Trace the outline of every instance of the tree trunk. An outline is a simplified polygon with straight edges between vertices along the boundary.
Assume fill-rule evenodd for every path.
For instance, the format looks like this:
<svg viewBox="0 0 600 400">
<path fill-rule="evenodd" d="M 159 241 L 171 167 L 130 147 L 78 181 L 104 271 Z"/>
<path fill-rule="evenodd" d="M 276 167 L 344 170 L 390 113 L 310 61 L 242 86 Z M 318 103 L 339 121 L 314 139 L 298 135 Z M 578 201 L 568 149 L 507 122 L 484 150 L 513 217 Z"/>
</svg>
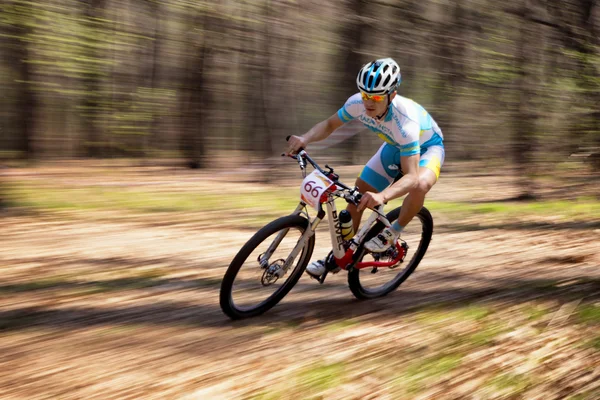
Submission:
<svg viewBox="0 0 600 400">
<path fill-rule="evenodd" d="M 208 108 L 211 103 L 209 98 L 210 92 L 207 87 L 208 81 L 207 66 L 211 59 L 212 45 L 209 38 L 214 22 L 211 15 L 203 15 L 202 19 L 204 30 L 202 39 L 195 51 L 195 55 L 188 60 L 187 76 L 183 85 L 187 92 L 183 99 L 183 133 L 180 147 L 187 161 L 187 165 L 191 168 L 203 168 L 207 166 L 205 154 L 205 147 L 207 116 L 209 112 Z"/>
<path fill-rule="evenodd" d="M 161 139 L 166 140 L 166 137 L 160 137 L 160 133 L 166 130 L 161 128 L 163 124 L 161 116 L 162 112 L 156 102 L 156 90 L 161 87 L 161 80 L 160 60 L 162 48 L 162 27 L 161 23 L 162 11 L 160 2 L 151 2 L 151 13 L 155 16 L 154 23 L 152 54 L 150 58 L 151 64 L 149 74 L 149 82 L 153 95 L 152 119 L 145 148 L 148 147 L 153 149 L 159 146 Z M 146 148 L 145 151 L 149 150 Z"/>
<path fill-rule="evenodd" d="M 600 75 L 600 65 L 592 60 L 600 59 L 600 6 L 597 0 L 582 0 L 584 9 L 582 26 L 585 30 L 586 39 L 587 44 L 584 50 L 588 57 L 583 68 L 582 74 L 585 80 L 590 109 L 596 110 L 588 114 L 589 128 L 594 136 L 590 142 L 595 144 L 594 152 L 589 158 L 589 162 L 596 173 L 600 171 L 600 112 L 596 111 L 600 109 L 600 82 L 598 78 Z M 597 176 L 592 178 L 597 179 Z"/>
<path fill-rule="evenodd" d="M 268 2 L 265 8 L 261 9 L 261 15 L 252 17 L 252 14 L 248 14 L 248 21 L 252 18 L 260 18 L 260 21 L 248 22 L 246 26 L 248 33 L 246 41 L 246 71 L 245 102 L 248 124 L 244 141 L 249 152 L 251 161 L 262 160 L 269 157 L 272 153 L 269 128 L 267 122 L 268 105 L 266 105 L 267 87 L 273 85 L 274 79 L 270 76 L 266 77 L 271 60 L 269 58 L 269 32 L 267 28 L 269 13 L 269 7 Z"/>
<path fill-rule="evenodd" d="M 33 76 L 31 64 L 28 62 L 31 60 L 29 47 L 26 43 L 22 43 L 22 57 L 18 64 L 19 65 L 20 75 L 23 81 L 22 85 L 21 100 L 19 106 L 19 119 L 21 126 L 21 137 L 19 150 L 22 151 L 25 158 L 30 159 L 34 157 L 35 118 L 35 113 L 37 106 L 36 96 L 33 87 Z"/>
<path fill-rule="evenodd" d="M 103 152 L 102 145 L 103 135 L 99 123 L 99 111 L 101 91 L 99 74 L 94 70 L 88 70 L 86 78 L 83 81 L 86 92 L 86 97 L 84 101 L 84 121 L 86 121 L 87 139 L 85 147 L 87 155 L 91 157 L 97 157 L 101 156 Z M 96 24 L 95 20 L 102 18 L 105 5 L 105 0 L 86 0 L 82 2 L 85 8 L 83 13 L 89 28 L 93 32 L 96 28 Z M 91 46 L 89 56 L 93 59 L 100 58 L 99 50 Z M 87 40 L 93 41 L 92 38 Z"/>
<path fill-rule="evenodd" d="M 19 82 L 16 86 L 16 101 L 13 108 L 16 115 L 14 119 L 15 123 L 14 129 L 18 133 L 13 137 L 16 137 L 16 142 L 13 148 L 21 152 L 23 158 L 30 159 L 34 157 L 35 119 L 37 104 L 37 98 L 34 89 L 34 75 L 31 60 L 31 47 L 27 37 L 32 33 L 32 29 L 28 23 L 18 24 L 5 24 L 9 39 L 6 40 L 6 64 L 10 66 L 15 66 Z M 20 13 L 20 17 L 26 20 L 33 18 L 33 11 L 30 5 L 23 5 L 24 10 Z"/>
<path fill-rule="evenodd" d="M 461 100 L 457 93 L 460 88 L 464 86 L 466 79 L 466 74 L 464 70 L 464 59 L 466 51 L 466 38 L 469 21 L 466 17 L 466 11 L 463 0 L 457 0 L 453 7 L 451 20 L 446 24 L 440 24 L 437 34 L 438 55 L 439 65 L 439 76 L 437 88 L 434 93 L 435 105 L 438 112 L 434 114 L 434 118 L 444 133 L 444 137 L 449 147 L 455 148 L 461 159 L 471 154 L 464 146 L 464 139 L 454 139 L 453 133 L 457 133 L 455 125 L 458 102 Z"/>
<path fill-rule="evenodd" d="M 524 200 L 535 198 L 533 154 L 535 143 L 536 114 L 533 99 L 535 95 L 534 78 L 532 70 L 536 44 L 539 40 L 539 33 L 532 28 L 532 23 L 528 17 L 533 12 L 526 1 L 520 20 L 519 35 L 517 40 L 516 59 L 518 74 L 516 86 L 518 98 L 513 115 L 514 130 L 512 151 L 521 192 L 518 198 Z"/>
<path fill-rule="evenodd" d="M 339 87 L 334 97 L 334 105 L 336 108 L 334 111 L 343 106 L 347 99 L 358 91 L 356 84 L 356 77 L 362 65 L 371 60 L 362 60 L 360 53 L 362 45 L 362 38 L 367 26 L 363 21 L 362 17 L 367 6 L 366 0 L 350 0 L 348 7 L 349 8 L 348 17 L 342 24 L 342 28 L 340 32 L 340 43 L 339 52 L 337 56 L 338 61 L 333 64 L 333 69 L 342 69 L 342 75 L 335 74 L 338 70 L 334 71 L 334 76 L 339 76 L 340 80 L 336 79 L 339 84 Z M 356 146 L 359 138 L 355 136 L 351 137 L 338 145 L 339 151 L 346 155 L 346 160 L 348 164 L 354 163 Z"/>
</svg>

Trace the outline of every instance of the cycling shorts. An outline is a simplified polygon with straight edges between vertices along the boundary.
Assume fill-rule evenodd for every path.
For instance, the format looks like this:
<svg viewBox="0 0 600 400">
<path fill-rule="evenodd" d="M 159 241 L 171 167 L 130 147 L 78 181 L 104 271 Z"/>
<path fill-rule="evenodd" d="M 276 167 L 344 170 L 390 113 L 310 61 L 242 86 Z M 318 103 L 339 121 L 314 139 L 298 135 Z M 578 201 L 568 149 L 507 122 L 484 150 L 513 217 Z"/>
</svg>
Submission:
<svg viewBox="0 0 600 400">
<path fill-rule="evenodd" d="M 365 182 L 380 192 L 389 186 L 402 173 L 400 161 L 400 149 L 385 142 L 368 162 L 363 169 L 359 176 Z M 420 158 L 419 166 L 427 168 L 434 172 L 437 178 L 439 178 L 440 171 L 444 161 L 445 151 L 443 146 L 434 145 L 429 147 L 422 152 Z"/>
</svg>

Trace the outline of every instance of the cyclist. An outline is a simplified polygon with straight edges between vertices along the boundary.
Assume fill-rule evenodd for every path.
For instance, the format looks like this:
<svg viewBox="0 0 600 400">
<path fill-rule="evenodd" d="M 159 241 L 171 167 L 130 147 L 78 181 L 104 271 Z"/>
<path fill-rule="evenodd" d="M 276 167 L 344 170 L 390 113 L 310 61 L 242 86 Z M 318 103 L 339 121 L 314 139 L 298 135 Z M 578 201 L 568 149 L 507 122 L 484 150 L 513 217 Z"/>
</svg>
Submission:
<svg viewBox="0 0 600 400">
<path fill-rule="evenodd" d="M 356 81 L 359 92 L 349 98 L 339 111 L 328 118 L 318 123 L 302 136 L 290 136 L 288 152 L 293 154 L 313 142 L 324 140 L 335 130 L 344 124 L 354 119 L 358 119 L 370 130 L 379 136 L 384 142 L 375 155 L 369 160 L 356 180 L 356 185 L 359 191 L 364 194 L 358 206 L 348 205 L 347 210 L 351 213 L 354 231 L 357 231 L 363 211 L 407 194 L 404 200 L 399 218 L 374 238 L 365 243 L 366 249 L 372 252 L 383 252 L 396 242 L 402 230 L 422 208 L 425 196 L 437 181 L 445 155 L 442 132 L 436 123 L 423 107 L 410 99 L 397 95 L 397 89 L 401 81 L 400 67 L 392 58 L 383 58 L 365 64 L 359 71 Z M 320 277 L 327 269 L 335 271 L 337 269 L 331 253 L 326 259 L 314 261 L 307 268 L 307 272 L 314 277 Z M 394 182 L 398 176 L 402 177 Z"/>
</svg>

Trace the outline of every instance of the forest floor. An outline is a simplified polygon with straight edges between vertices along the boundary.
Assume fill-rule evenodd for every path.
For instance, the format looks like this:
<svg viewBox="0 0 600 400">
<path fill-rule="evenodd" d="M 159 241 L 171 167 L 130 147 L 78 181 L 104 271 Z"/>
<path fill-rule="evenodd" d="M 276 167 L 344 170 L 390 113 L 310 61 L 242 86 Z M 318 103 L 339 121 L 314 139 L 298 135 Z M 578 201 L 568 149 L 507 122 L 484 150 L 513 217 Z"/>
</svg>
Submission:
<svg viewBox="0 0 600 400">
<path fill-rule="evenodd" d="M 330 276 L 322 286 L 305 275 L 283 301 L 260 318 L 231 322 L 221 311 L 217 300 L 221 280 L 234 255 L 260 226 L 295 209 L 300 178 L 281 170 L 282 182 L 266 185 L 255 181 L 255 176 L 246 172 L 191 171 L 177 168 L 76 162 L 0 170 L 0 177 L 9 188 L 9 207 L 0 213 L 0 390 L 2 399 L 172 399 L 600 399 L 600 204 L 593 191 L 573 177 L 545 187 L 543 200 L 528 203 L 510 201 L 519 193 L 510 175 L 467 172 L 450 166 L 426 200 L 435 222 L 434 238 L 420 267 L 398 290 L 378 300 L 356 301 L 349 290 L 344 272 Z M 328 252 L 326 227 L 319 227 L 315 257 Z M 358 168 L 340 168 L 342 180 L 352 182 Z"/>
</svg>

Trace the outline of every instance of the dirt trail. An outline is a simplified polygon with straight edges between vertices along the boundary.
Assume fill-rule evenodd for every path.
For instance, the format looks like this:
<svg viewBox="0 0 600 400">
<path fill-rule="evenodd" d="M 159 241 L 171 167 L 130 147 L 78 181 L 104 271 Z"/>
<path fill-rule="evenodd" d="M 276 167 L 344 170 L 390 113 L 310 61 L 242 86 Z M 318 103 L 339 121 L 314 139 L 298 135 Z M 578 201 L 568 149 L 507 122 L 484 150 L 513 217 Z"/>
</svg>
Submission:
<svg viewBox="0 0 600 400">
<path fill-rule="evenodd" d="M 489 229 L 472 230 L 433 210 L 436 226 L 435 237 L 421 266 L 399 290 L 385 298 L 364 302 L 354 301 L 342 273 L 330 277 L 322 287 L 305 276 L 283 302 L 263 317 L 241 322 L 229 322 L 218 308 L 218 289 L 225 269 L 239 248 L 254 233 L 247 229 L 212 229 L 199 217 L 182 224 L 183 216 L 176 213 L 159 216 L 126 216 L 104 213 L 58 216 L 54 213 L 22 214 L 9 210 L 0 221 L 0 260 L 3 276 L 0 286 L 0 386 L 3 399 L 145 398 L 150 399 L 184 398 L 197 399 L 268 398 L 387 399 L 408 398 L 453 399 L 531 398 L 560 399 L 576 394 L 592 399 L 600 391 L 600 352 L 586 342 L 597 336 L 597 324 L 575 324 L 581 307 L 595 307 L 600 300 L 600 257 L 597 228 L 553 226 L 534 229 L 518 224 L 489 224 Z M 480 190 L 482 198 L 511 194 L 512 189 L 499 178 L 487 178 L 487 187 L 469 186 L 464 178 L 451 176 L 432 193 L 433 198 L 463 199 Z M 173 190 L 212 182 L 181 174 L 179 181 L 166 185 Z M 150 174 L 146 183 L 163 182 L 165 175 Z M 318 256 L 329 250 L 322 240 L 315 251 Z M 495 182 L 495 193 L 488 189 Z"/>
</svg>

